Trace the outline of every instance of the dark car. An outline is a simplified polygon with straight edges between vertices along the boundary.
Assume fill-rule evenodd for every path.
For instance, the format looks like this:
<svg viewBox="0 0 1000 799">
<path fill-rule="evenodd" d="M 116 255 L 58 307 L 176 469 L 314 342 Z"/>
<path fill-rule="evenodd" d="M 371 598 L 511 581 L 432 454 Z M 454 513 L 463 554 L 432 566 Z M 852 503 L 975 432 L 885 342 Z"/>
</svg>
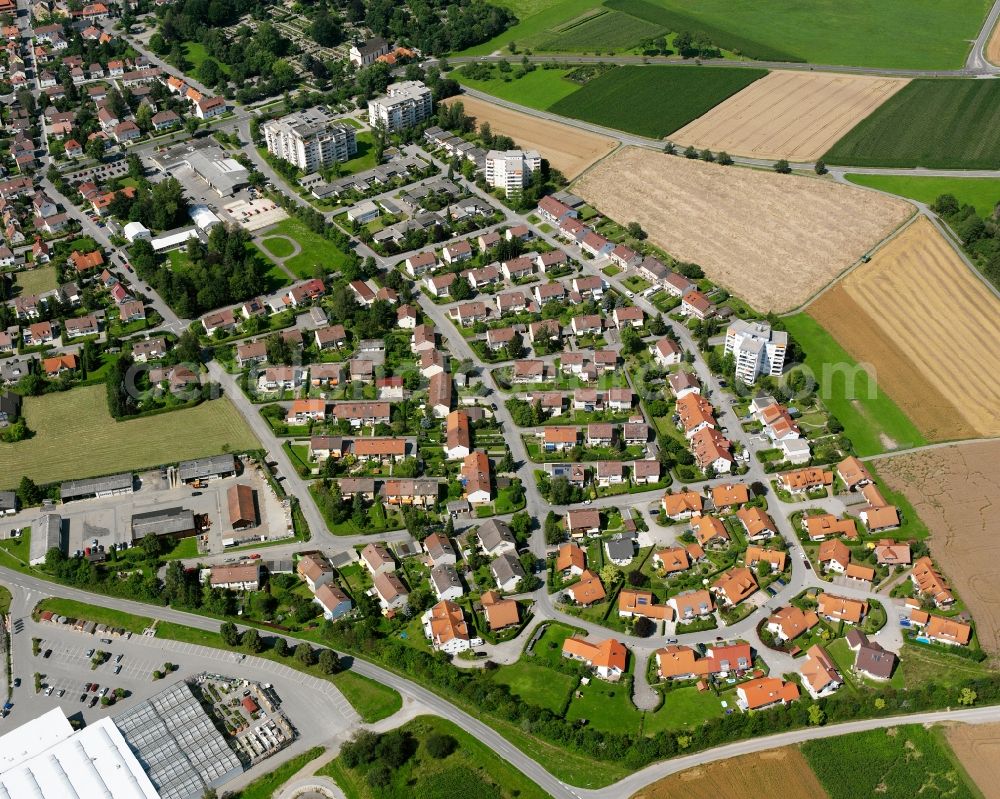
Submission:
<svg viewBox="0 0 1000 799">
<path fill-rule="evenodd" d="M 87 697 L 87 693 L 82 693 L 79 700 L 82 703 L 86 701 Z"/>
<path fill-rule="evenodd" d="M 89 707 L 93 708 L 97 703 L 99 701 L 99 697 L 95 696 L 93 696 L 89 704 Z"/>
<path fill-rule="evenodd" d="M 20 679 L 19 677 L 14 679 L 13 684 L 15 688 L 20 687 L 21 683 L 21 677 Z"/>
<path fill-rule="evenodd" d="M 47 649 L 43 654 L 43 658 L 47 659 L 51 656 L 52 652 L 52 650 L 51 649 Z"/>
</svg>

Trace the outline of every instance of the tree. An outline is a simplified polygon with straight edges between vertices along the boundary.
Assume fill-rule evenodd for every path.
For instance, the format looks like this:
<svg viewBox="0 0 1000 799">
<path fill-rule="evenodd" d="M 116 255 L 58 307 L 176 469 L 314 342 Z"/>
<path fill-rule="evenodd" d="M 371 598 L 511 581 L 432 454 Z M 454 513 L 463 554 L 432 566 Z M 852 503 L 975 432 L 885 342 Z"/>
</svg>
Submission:
<svg viewBox="0 0 1000 799">
<path fill-rule="evenodd" d="M 455 738 L 448 734 L 434 733 L 429 736 L 425 742 L 425 747 L 428 753 L 435 759 L 442 759 L 453 753 L 457 747 L 457 742 Z"/>
<path fill-rule="evenodd" d="M 699 155 L 700 159 L 707 162 L 715 162 L 715 157 L 711 150 L 706 148 L 701 151 Z"/>
<path fill-rule="evenodd" d="M 449 291 L 451 298 L 456 301 L 463 301 L 471 298 L 474 292 L 468 279 L 459 275 L 451 284 Z"/>
<path fill-rule="evenodd" d="M 788 161 L 785 159 L 781 159 L 776 161 L 773 167 L 775 172 L 782 174 L 787 174 L 791 172 L 791 168 Z"/>
<path fill-rule="evenodd" d="M 826 715 L 822 708 L 817 704 L 809 705 L 808 712 L 808 724 L 811 726 L 822 726 L 826 720 Z"/>
<path fill-rule="evenodd" d="M 523 338 L 520 332 L 515 330 L 506 346 L 506 351 L 508 359 L 515 360 L 521 358 L 524 353 L 524 349 Z"/>
<path fill-rule="evenodd" d="M 162 551 L 161 539 L 154 533 L 148 533 L 140 540 L 140 545 L 146 559 L 151 561 L 157 559 L 160 555 Z"/>
<path fill-rule="evenodd" d="M 717 163 L 724 166 L 732 165 L 733 161 L 732 157 L 725 151 L 721 151 L 718 155 L 716 159 Z"/>
<path fill-rule="evenodd" d="M 814 166 L 814 170 L 817 175 L 823 175 L 827 173 L 827 168 L 823 160 L 817 160 Z"/>
<path fill-rule="evenodd" d="M 223 73 L 217 62 L 211 58 L 206 58 L 199 66 L 196 72 L 196 76 L 200 82 L 208 86 L 214 86 L 224 77 Z"/>
<path fill-rule="evenodd" d="M 758 578 L 762 580 L 766 578 L 771 572 L 771 567 L 769 562 L 762 558 L 756 563 L 756 573 Z"/>
<path fill-rule="evenodd" d="M 282 657 L 286 657 L 289 651 L 288 640 L 282 637 L 277 637 L 274 642 L 272 649 L 275 655 Z"/>
<path fill-rule="evenodd" d="M 321 670 L 325 674 L 333 674 L 340 670 L 340 663 L 337 654 L 332 650 L 325 648 L 320 651 L 318 658 L 318 664 Z"/>
<path fill-rule="evenodd" d="M 153 115 L 151 106 L 147 103 L 142 104 L 136 113 L 136 123 L 143 133 L 149 132 L 152 128 L 152 117 Z"/>
<path fill-rule="evenodd" d="M 105 148 L 104 144 L 104 140 L 99 137 L 95 137 L 87 142 L 84 149 L 87 157 L 96 161 L 100 162 L 103 158 Z"/>
<path fill-rule="evenodd" d="M 655 624 L 649 619 L 643 616 L 637 618 L 633 628 L 633 632 L 636 636 L 643 637 L 648 637 L 655 632 Z"/>
<path fill-rule="evenodd" d="M 515 464 L 509 446 L 505 445 L 505 451 L 503 456 L 497 464 L 496 469 L 498 473 L 509 473 L 515 471 Z"/>
<path fill-rule="evenodd" d="M 643 349 L 643 343 L 640 335 L 632 326 L 627 326 L 622 329 L 620 334 L 621 344 L 621 350 L 625 355 L 635 354 Z"/>
<path fill-rule="evenodd" d="M 958 701 L 959 704 L 965 706 L 970 706 L 974 705 L 978 698 L 978 694 L 974 689 L 966 687 L 962 689 Z"/>
<path fill-rule="evenodd" d="M 689 145 L 684 151 L 684 157 L 692 160 L 697 159 L 699 156 L 697 149 Z"/>
<path fill-rule="evenodd" d="M 298 644 L 295 648 L 294 653 L 295 661 L 304 666 L 313 666 L 316 662 L 316 654 L 311 645 L 304 642 Z"/>
<path fill-rule="evenodd" d="M 224 643 L 230 647 L 235 647 L 239 645 L 241 638 L 239 631 L 235 624 L 227 621 L 222 623 L 220 627 L 220 635 Z"/>
<path fill-rule="evenodd" d="M 185 123 L 185 128 L 189 135 L 194 135 L 197 131 L 200 125 L 200 121 L 198 117 L 193 116 L 189 116 Z"/>
<path fill-rule="evenodd" d="M 628 223 L 627 228 L 628 235 L 636 239 L 641 240 L 645 239 L 647 235 L 638 222 L 635 221 Z"/>
<path fill-rule="evenodd" d="M 605 586 L 610 586 L 615 584 L 621 579 L 622 575 L 621 569 L 613 563 L 608 562 L 602 567 L 599 573 L 601 580 Z"/>
<path fill-rule="evenodd" d="M 241 639 L 242 645 L 249 653 L 256 654 L 262 651 L 263 647 L 263 642 L 258 631 L 252 627 L 243 632 Z"/>
<path fill-rule="evenodd" d="M 553 512 L 549 510 L 544 523 L 544 535 L 547 544 L 552 545 L 559 543 L 565 538 L 565 532 L 559 521 L 559 517 Z"/>
<path fill-rule="evenodd" d="M 43 496 L 41 491 L 32 479 L 27 476 L 23 476 L 19 484 L 17 491 L 17 495 L 21 505 L 25 507 L 37 505 L 41 503 Z"/>
</svg>

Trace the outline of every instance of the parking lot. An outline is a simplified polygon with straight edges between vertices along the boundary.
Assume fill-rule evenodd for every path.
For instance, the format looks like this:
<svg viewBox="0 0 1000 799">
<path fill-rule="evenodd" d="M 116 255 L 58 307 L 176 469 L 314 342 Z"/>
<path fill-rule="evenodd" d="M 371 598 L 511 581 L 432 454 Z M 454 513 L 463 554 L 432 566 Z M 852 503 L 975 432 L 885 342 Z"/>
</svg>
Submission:
<svg viewBox="0 0 1000 799">
<path fill-rule="evenodd" d="M 277 223 L 287 218 L 288 214 L 269 199 L 252 199 L 248 198 L 229 203 L 224 206 L 224 210 L 239 224 L 247 230 L 252 232 Z"/>
</svg>

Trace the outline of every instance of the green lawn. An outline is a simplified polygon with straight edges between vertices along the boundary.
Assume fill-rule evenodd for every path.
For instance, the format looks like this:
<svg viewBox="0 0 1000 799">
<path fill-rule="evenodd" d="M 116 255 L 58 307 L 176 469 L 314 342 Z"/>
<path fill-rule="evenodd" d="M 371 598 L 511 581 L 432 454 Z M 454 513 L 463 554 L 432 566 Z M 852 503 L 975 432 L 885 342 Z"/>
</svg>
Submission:
<svg viewBox="0 0 1000 799">
<path fill-rule="evenodd" d="M 289 277 L 285 270 L 271 259 L 266 253 L 255 245 L 251 243 L 247 245 L 256 254 L 258 263 L 261 265 L 264 277 L 266 289 L 268 293 L 275 292 L 284 287 L 289 285 L 293 282 Z"/>
<path fill-rule="evenodd" d="M 462 68 L 451 74 L 463 85 L 482 91 L 503 99 L 540 110 L 546 110 L 553 104 L 581 88 L 578 84 L 563 78 L 569 70 L 561 69 L 544 69 L 538 68 L 520 78 L 505 81 L 496 76 L 502 73 L 494 72 L 494 78 L 486 80 L 475 80 L 466 76 Z"/>
<path fill-rule="evenodd" d="M 496 4 L 512 9 L 520 21 L 510 29 L 488 41 L 465 50 L 461 55 L 485 55 L 501 49 L 508 55 L 507 46 L 510 42 L 515 42 L 519 48 L 533 48 L 552 36 L 553 32 L 592 9 L 598 9 L 602 6 L 601 0 L 501 0 Z"/>
<path fill-rule="evenodd" d="M 14 273 L 16 277 L 16 283 L 20 288 L 21 296 L 34 295 L 53 290 L 57 287 L 57 276 L 55 267 L 52 263 L 37 268 L 25 270 Z"/>
<path fill-rule="evenodd" d="M 716 105 L 768 73 L 763 70 L 713 67 L 693 68 L 678 66 L 624 66 L 609 71 L 585 84 L 576 92 L 551 106 L 549 110 L 554 113 L 652 138 L 662 138 L 704 114 Z"/>
<path fill-rule="evenodd" d="M 205 47 L 201 42 L 189 41 L 183 44 L 185 58 L 191 65 L 190 72 L 197 78 L 196 72 L 201 65 L 209 56 Z M 217 59 L 214 59 L 222 72 L 228 76 L 230 72 L 229 66 Z"/>
<path fill-rule="evenodd" d="M 282 657 L 267 649 L 256 656 L 282 664 L 320 679 L 327 679 L 334 683 L 366 723 L 373 723 L 391 715 L 402 707 L 402 699 L 396 691 L 361 675 L 349 671 L 343 671 L 333 675 L 325 675 L 317 666 L 303 667 L 292 656 Z M 207 631 L 169 622 L 162 622 L 157 625 L 157 637 L 226 650 L 230 649 L 223 642 L 218 632 Z"/>
<path fill-rule="evenodd" d="M 253 781 L 244 788 L 229 795 L 230 799 L 271 799 L 279 788 L 307 764 L 322 755 L 325 750 L 322 746 L 317 746 L 287 761 L 270 772 Z"/>
<path fill-rule="evenodd" d="M 38 603 L 35 609 L 35 614 L 46 610 L 72 618 L 83 619 L 117 627 L 123 628 L 133 633 L 140 634 L 154 622 L 151 618 L 73 600 L 58 598 L 47 598 Z"/>
<path fill-rule="evenodd" d="M 783 318 L 788 331 L 805 353 L 805 364 L 816 378 L 821 400 L 842 424 L 858 455 L 863 456 L 882 453 L 885 449 L 880 434 L 884 434 L 896 442 L 898 448 L 921 446 L 927 443 L 916 427 L 884 392 L 880 390 L 863 370 L 852 371 L 854 396 L 848 396 L 846 370 L 833 368 L 842 365 L 849 371 L 857 365 L 848 353 L 811 317 L 804 313 Z"/>
<path fill-rule="evenodd" d="M 390 771 L 390 784 L 383 788 L 373 788 L 367 777 L 371 764 L 349 769 L 339 757 L 318 772 L 333 779 L 349 799 L 372 799 L 414 797 L 426 799 L 543 799 L 548 795 L 536 784 L 488 747 L 449 721 L 431 716 L 420 716 L 399 728 L 414 741 L 415 751 L 406 762 Z M 450 736 L 457 744 L 453 752 L 442 758 L 435 758 L 426 749 L 428 739 L 434 734 Z"/>
<path fill-rule="evenodd" d="M 802 752 L 831 799 L 855 799 L 859 797 L 879 796 L 888 799 L 908 799 L 919 796 L 948 797 L 952 799 L 972 799 L 980 795 L 976 789 L 971 788 L 964 773 L 956 769 L 947 745 L 937 728 L 930 729 L 917 725 L 903 725 L 897 727 L 811 741 L 802 744 Z"/>
<path fill-rule="evenodd" d="M 10 590 L 5 586 L 0 585 L 0 614 L 8 614 L 12 598 Z"/>
<path fill-rule="evenodd" d="M 325 273 L 337 271 L 348 262 L 348 255 L 342 251 L 331 241 L 312 231 L 296 218 L 289 217 L 268 230 L 268 237 L 286 236 L 297 241 L 302 248 L 302 252 L 284 262 L 284 266 L 301 278 L 313 278 L 317 265 Z"/>
<path fill-rule="evenodd" d="M 567 720 L 576 721 L 586 719 L 587 725 L 604 731 L 627 734 L 637 734 L 642 720 L 642 712 L 637 709 L 631 699 L 629 688 L 623 683 L 609 683 L 595 677 L 590 680 L 589 685 L 580 685 L 577 690 L 580 695 L 572 698 L 566 714 Z"/>
<path fill-rule="evenodd" d="M 962 67 L 970 48 L 969 41 L 975 39 L 990 4 L 987 0 L 819 0 L 785 4 L 755 0 L 645 0 L 609 0 L 604 4 L 675 31 L 703 32 L 719 47 L 757 60 L 798 61 L 820 64 L 919 69 L 953 69 Z"/>
<path fill-rule="evenodd" d="M 279 258 L 285 258 L 291 255 L 295 250 L 294 244 L 289 239 L 279 236 L 272 236 L 262 240 L 261 244 L 264 250 L 274 257 Z"/>
<path fill-rule="evenodd" d="M 166 559 L 190 559 L 198 557 L 197 536 L 191 536 L 174 540 L 172 549 L 163 556 Z"/>
<path fill-rule="evenodd" d="M 692 685 L 666 691 L 663 704 L 655 713 L 646 715 L 643 729 L 643 733 L 650 734 L 663 730 L 677 730 L 698 728 L 706 720 L 723 716 L 722 701 L 727 701 L 730 708 L 735 708 L 735 691 L 724 692 L 721 697 L 710 690 L 700 692 Z"/>
<path fill-rule="evenodd" d="M 990 672 L 988 665 L 957 656 L 943 653 L 929 647 L 911 643 L 904 643 L 897 669 L 897 675 L 906 689 L 917 689 L 932 681 L 947 686 L 958 685 L 972 679 L 987 676 Z M 896 676 L 892 680 L 896 684 Z"/>
<path fill-rule="evenodd" d="M 945 169 L 995 169 L 1000 161 L 1000 84 L 992 81 L 953 79 L 922 79 L 912 81 L 837 142 L 824 157 L 827 163 L 865 166 L 921 167 Z"/>
<path fill-rule="evenodd" d="M 1000 179 L 983 178 L 915 177 L 907 176 L 852 174 L 846 176 L 851 183 L 884 191 L 931 205 L 943 194 L 950 194 L 956 197 L 960 205 L 967 204 L 974 206 L 978 214 L 983 217 L 989 217 L 1000 200 Z"/>
<path fill-rule="evenodd" d="M 234 405 L 226 398 L 205 402 L 195 407 L 117 423 L 107 412 L 105 386 L 95 385 L 25 399 L 23 410 L 29 428 L 36 432 L 32 438 L 0 448 L 0 486 L 14 489 L 25 474 L 40 484 L 146 468 L 220 453 L 228 449 L 233 452 L 259 448 L 260 444 Z"/>
<path fill-rule="evenodd" d="M 339 165 L 339 175 L 344 176 L 353 174 L 371 169 L 378 165 L 372 132 L 363 132 L 356 135 L 357 153 L 353 158 Z"/>
<path fill-rule="evenodd" d="M 524 702 L 546 708 L 557 714 L 561 712 L 567 698 L 577 681 L 575 677 L 532 662 L 529 658 L 523 658 L 512 665 L 504 666 L 497 670 L 495 680 L 510 687 L 512 693 L 520 697 Z"/>
</svg>

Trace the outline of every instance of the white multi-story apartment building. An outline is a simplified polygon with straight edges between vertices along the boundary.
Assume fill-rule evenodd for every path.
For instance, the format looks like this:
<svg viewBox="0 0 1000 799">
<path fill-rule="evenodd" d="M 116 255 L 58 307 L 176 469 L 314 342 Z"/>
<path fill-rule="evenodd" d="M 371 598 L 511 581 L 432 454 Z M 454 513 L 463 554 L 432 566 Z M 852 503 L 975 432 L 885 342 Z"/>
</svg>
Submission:
<svg viewBox="0 0 1000 799">
<path fill-rule="evenodd" d="M 780 376 L 784 365 L 788 340 L 787 333 L 783 331 L 773 331 L 768 323 L 736 320 L 727 327 L 724 354 L 734 356 L 736 377 L 746 384 L 753 384 L 759 375 Z"/>
<path fill-rule="evenodd" d="M 491 150 L 486 155 L 486 181 L 492 188 L 503 188 L 508 196 L 513 193 L 521 190 L 530 184 L 534 172 L 540 169 L 541 163 L 541 157 L 537 151 L 510 150 L 506 151 Z"/>
<path fill-rule="evenodd" d="M 260 126 L 265 137 L 267 149 L 271 154 L 290 162 L 307 173 L 315 172 L 336 162 L 346 161 L 358 153 L 354 128 L 335 119 L 332 114 L 324 109 L 317 107 L 287 115 Z"/>
<path fill-rule="evenodd" d="M 431 116 L 433 112 L 433 105 L 431 91 L 425 84 L 419 81 L 403 81 L 388 85 L 386 95 L 370 100 L 368 105 L 369 123 L 373 126 L 380 122 L 388 132 L 398 131 L 415 125 Z"/>
</svg>

